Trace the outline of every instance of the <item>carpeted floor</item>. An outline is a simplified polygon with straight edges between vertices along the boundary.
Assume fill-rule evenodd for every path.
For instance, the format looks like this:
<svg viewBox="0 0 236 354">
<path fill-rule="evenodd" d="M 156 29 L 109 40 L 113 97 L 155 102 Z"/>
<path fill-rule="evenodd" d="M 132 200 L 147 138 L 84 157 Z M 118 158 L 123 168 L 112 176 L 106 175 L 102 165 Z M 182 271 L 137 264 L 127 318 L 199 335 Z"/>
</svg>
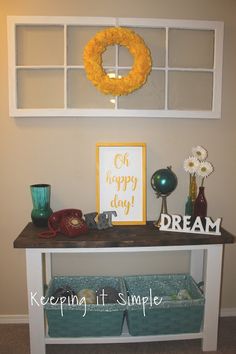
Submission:
<svg viewBox="0 0 236 354">
<path fill-rule="evenodd" d="M 201 354 L 201 340 L 187 340 L 185 341 L 155 342 L 151 343 L 114 344 L 84 345 L 47 345 L 47 354 L 128 354 L 160 354 L 164 353 L 175 354 L 189 353 L 194 354 Z M 14 324 L 4 325 L 0 324 L 0 354 L 30 354 L 28 325 L 18 325 Z M 221 318 L 219 325 L 219 333 L 218 350 L 214 352 L 207 352 L 209 353 L 236 354 L 236 318 L 234 317 L 228 318 Z"/>
</svg>

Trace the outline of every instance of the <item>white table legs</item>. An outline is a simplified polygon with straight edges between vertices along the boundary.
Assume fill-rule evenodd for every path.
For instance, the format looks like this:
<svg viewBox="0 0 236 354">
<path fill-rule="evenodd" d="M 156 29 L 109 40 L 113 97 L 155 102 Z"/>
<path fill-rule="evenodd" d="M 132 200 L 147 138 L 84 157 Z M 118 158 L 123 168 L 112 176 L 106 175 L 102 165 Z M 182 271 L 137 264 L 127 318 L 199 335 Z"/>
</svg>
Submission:
<svg viewBox="0 0 236 354">
<path fill-rule="evenodd" d="M 45 335 L 45 329 L 44 310 L 42 305 L 38 306 L 34 299 L 40 299 L 44 295 L 43 290 L 43 278 L 42 259 L 42 255 L 40 251 L 36 249 L 26 249 L 27 275 L 28 300 L 29 318 L 30 340 L 30 354 L 46 354 Z"/>
<path fill-rule="evenodd" d="M 223 249 L 223 245 L 212 245 L 208 247 L 207 254 L 205 274 L 205 291 L 204 289 L 205 297 L 204 324 L 203 332 L 202 351 L 213 351 L 217 350 L 218 329 L 219 309 L 221 282 L 222 258 Z"/>
<path fill-rule="evenodd" d="M 197 283 L 204 279 L 204 294 L 205 298 L 204 319 L 203 335 L 202 346 L 202 351 L 213 351 L 217 350 L 218 329 L 219 307 L 221 280 L 222 257 L 223 249 L 223 245 L 209 245 L 205 251 L 200 249 L 194 250 L 191 251 L 191 257 L 190 272 Z"/>
</svg>

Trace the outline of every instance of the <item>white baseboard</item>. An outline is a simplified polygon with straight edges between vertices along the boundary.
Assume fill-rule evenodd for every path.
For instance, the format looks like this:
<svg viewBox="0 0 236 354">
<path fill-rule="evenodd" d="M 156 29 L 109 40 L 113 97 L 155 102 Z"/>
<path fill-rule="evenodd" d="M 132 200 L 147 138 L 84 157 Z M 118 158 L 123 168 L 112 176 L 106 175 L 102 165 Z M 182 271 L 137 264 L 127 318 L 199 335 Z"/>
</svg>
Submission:
<svg viewBox="0 0 236 354">
<path fill-rule="evenodd" d="M 222 308 L 220 312 L 220 317 L 232 317 L 236 316 L 236 308 Z"/>
<path fill-rule="evenodd" d="M 0 324 L 24 324 L 29 322 L 28 315 L 26 314 L 24 315 L 0 315 Z"/>
<path fill-rule="evenodd" d="M 0 315 L 0 324 L 25 324 L 29 322 L 28 315 L 26 314 L 24 315 Z M 236 308 L 222 308 L 220 311 L 220 317 L 235 317 L 236 315 Z"/>
</svg>

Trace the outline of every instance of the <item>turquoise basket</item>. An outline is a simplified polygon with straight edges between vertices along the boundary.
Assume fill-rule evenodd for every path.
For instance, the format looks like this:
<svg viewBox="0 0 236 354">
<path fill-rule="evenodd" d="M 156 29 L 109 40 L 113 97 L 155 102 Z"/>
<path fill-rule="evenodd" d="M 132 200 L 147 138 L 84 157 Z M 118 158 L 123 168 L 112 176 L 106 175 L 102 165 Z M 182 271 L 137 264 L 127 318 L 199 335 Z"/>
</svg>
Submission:
<svg viewBox="0 0 236 354">
<path fill-rule="evenodd" d="M 49 303 L 45 305 L 45 310 L 48 323 L 48 335 L 51 337 L 85 337 L 116 336 L 121 335 L 125 311 L 125 305 L 117 303 L 107 304 L 86 304 L 86 315 L 84 303 L 80 305 L 63 304 L 62 312 L 60 304 L 53 305 Z M 81 277 L 57 276 L 59 277 L 53 277 L 46 293 L 46 298 L 50 298 L 56 289 L 67 285 L 71 287 L 76 293 L 80 290 L 87 288 L 97 291 L 99 288 L 111 287 L 115 288 L 119 293 L 126 294 L 124 283 L 122 278 L 93 276 Z"/>
<path fill-rule="evenodd" d="M 157 335 L 168 334 L 191 333 L 200 332 L 202 323 L 204 310 L 204 298 L 202 293 L 190 275 L 186 274 L 172 274 L 170 275 L 156 275 L 128 276 L 124 278 L 128 296 L 127 317 L 129 333 L 134 336 L 143 335 Z M 178 294 L 182 291 L 190 297 L 187 299 L 179 299 Z M 139 303 L 139 297 L 145 299 L 145 297 L 149 299 L 144 306 Z M 157 298 L 154 304 L 154 297 Z"/>
</svg>

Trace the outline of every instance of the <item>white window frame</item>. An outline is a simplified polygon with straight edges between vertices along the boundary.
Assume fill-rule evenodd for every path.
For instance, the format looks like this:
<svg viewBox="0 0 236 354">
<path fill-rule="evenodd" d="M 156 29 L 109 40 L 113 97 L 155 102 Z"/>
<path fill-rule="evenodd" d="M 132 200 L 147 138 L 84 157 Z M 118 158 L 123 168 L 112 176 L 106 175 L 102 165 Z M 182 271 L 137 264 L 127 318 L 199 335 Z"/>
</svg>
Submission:
<svg viewBox="0 0 236 354">
<path fill-rule="evenodd" d="M 90 17 L 73 17 L 31 16 L 8 16 L 8 53 L 9 75 L 9 114 L 13 117 L 47 117 L 51 116 L 58 117 L 73 116 L 96 117 L 152 117 L 175 118 L 221 118 L 222 75 L 223 53 L 223 46 L 224 26 L 223 22 L 217 21 L 177 20 L 172 19 L 130 18 Z M 67 108 L 67 70 L 71 67 L 66 64 L 66 30 L 69 25 L 108 26 L 119 26 L 151 28 L 166 28 L 166 63 L 165 68 L 160 68 L 166 72 L 165 79 L 165 102 L 167 101 L 168 71 L 177 69 L 168 67 L 168 29 L 197 29 L 214 31 L 214 67 L 206 72 L 213 72 L 213 87 L 212 110 L 176 110 L 168 109 L 166 103 L 164 109 L 121 109 L 116 106 L 112 109 L 93 109 Z M 63 68 L 65 73 L 64 86 L 64 98 L 65 104 L 64 108 L 55 109 L 53 108 L 42 109 L 18 108 L 17 101 L 17 72 L 18 68 L 16 64 L 16 27 L 22 25 L 60 25 L 64 26 L 64 56 L 65 58 Z M 205 69 L 191 69 L 191 71 L 206 71 Z M 187 71 L 186 68 L 181 70 Z"/>
</svg>

